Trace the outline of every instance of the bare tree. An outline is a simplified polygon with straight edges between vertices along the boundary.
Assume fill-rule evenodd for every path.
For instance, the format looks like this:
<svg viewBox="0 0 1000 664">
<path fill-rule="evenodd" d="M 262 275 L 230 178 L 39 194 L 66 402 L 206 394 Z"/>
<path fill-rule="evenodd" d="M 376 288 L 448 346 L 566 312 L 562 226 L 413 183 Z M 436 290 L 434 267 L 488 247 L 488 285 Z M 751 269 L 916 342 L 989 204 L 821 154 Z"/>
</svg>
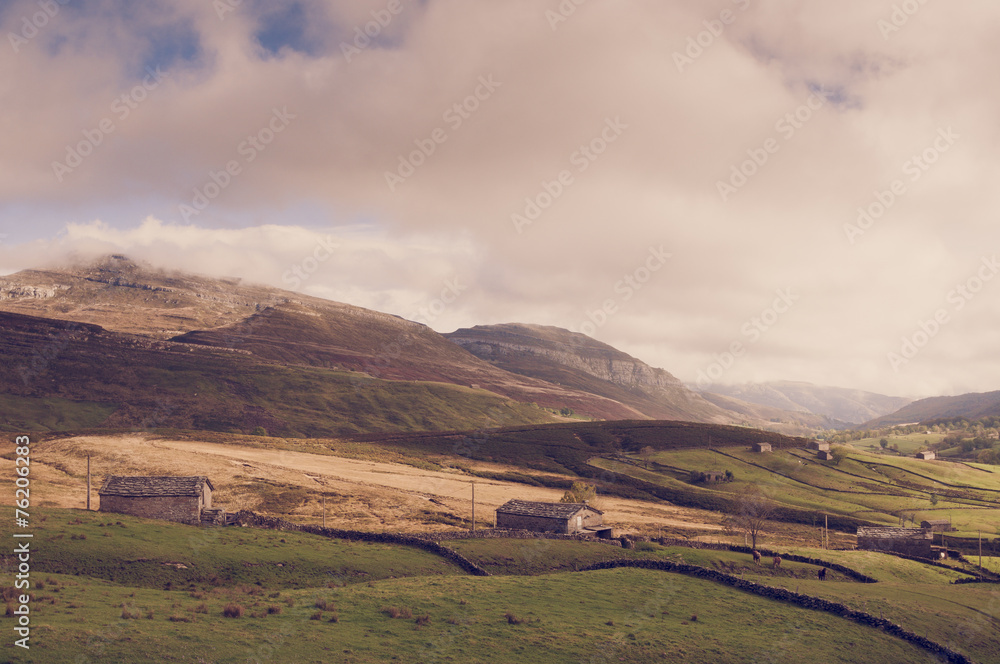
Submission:
<svg viewBox="0 0 1000 664">
<path fill-rule="evenodd" d="M 748 485 L 736 494 L 731 513 L 725 518 L 724 525 L 732 532 L 742 533 L 751 540 L 751 548 L 756 549 L 758 539 L 764 531 L 768 522 L 776 511 L 776 503 L 770 498 L 756 485 Z"/>
<path fill-rule="evenodd" d="M 650 461 L 655 454 L 656 450 L 650 446 L 646 446 L 640 449 L 639 456 L 643 461 L 645 469 L 648 469 Z"/>
</svg>

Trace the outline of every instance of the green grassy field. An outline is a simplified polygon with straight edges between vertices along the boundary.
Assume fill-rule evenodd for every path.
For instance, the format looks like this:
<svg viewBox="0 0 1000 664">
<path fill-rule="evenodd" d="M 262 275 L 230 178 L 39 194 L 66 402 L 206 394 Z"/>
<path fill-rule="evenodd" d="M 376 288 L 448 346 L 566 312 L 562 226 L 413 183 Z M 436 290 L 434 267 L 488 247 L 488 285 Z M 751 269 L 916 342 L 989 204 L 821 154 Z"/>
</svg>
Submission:
<svg viewBox="0 0 1000 664">
<path fill-rule="evenodd" d="M 780 570 L 755 565 L 747 554 L 642 544 L 632 551 L 600 543 L 546 540 L 464 540 L 449 545 L 497 573 L 491 577 L 470 577 L 449 563 L 412 547 L 346 542 L 302 534 L 244 528 L 209 529 L 74 510 L 39 510 L 32 570 L 32 649 L 26 652 L 4 643 L 3 661 L 60 664 L 64 662 L 380 662 L 564 662 L 607 661 L 764 662 L 933 662 L 929 654 L 887 634 L 822 612 L 804 610 L 703 580 L 666 572 L 632 569 L 580 572 L 574 570 L 604 560 L 631 557 L 685 562 L 829 599 L 888 618 L 910 630 L 954 647 L 979 662 L 1000 662 L 996 631 L 1000 614 L 1000 586 L 949 585 L 963 574 L 871 552 L 801 550 L 797 553 L 839 563 L 879 578 L 876 584 L 861 584 L 831 570 L 825 582 L 816 580 L 816 566 L 784 561 Z"/>
<path fill-rule="evenodd" d="M 591 458 L 593 466 L 697 496 L 710 503 L 712 496 L 728 497 L 750 484 L 761 487 L 782 505 L 814 513 L 820 525 L 824 514 L 845 516 L 896 526 L 903 515 L 908 525 L 927 519 L 950 519 L 957 530 L 948 536 L 970 538 L 982 531 L 988 539 L 998 535 L 996 514 L 1000 506 L 1000 473 L 944 461 L 931 462 L 854 451 L 839 464 L 818 460 L 814 454 L 800 449 L 777 450 L 767 454 L 755 454 L 744 448 L 730 448 L 665 450 L 652 455 L 650 470 L 605 458 Z M 710 484 L 691 484 L 691 471 L 732 471 L 735 481 Z"/>
<path fill-rule="evenodd" d="M 387 578 L 460 574 L 461 569 L 431 553 L 409 547 L 328 539 L 307 534 L 246 528 L 199 528 L 114 514 L 37 507 L 33 512 L 37 566 L 47 572 L 92 577 L 134 587 L 155 588 L 185 587 L 192 584 L 209 587 L 253 584 L 262 588 L 289 588 L 349 584 Z"/>
<path fill-rule="evenodd" d="M 242 589 L 209 591 L 129 589 L 95 580 L 53 574 L 37 594 L 33 647 L 28 653 L 8 653 L 14 661 L 59 664 L 63 662 L 318 662 L 573 662 L 591 661 L 646 662 L 652 661 L 719 662 L 799 661 L 858 662 L 858 653 L 878 653 L 879 662 L 934 662 L 930 654 L 883 633 L 824 613 L 800 610 L 698 579 L 644 570 L 613 570 L 600 572 L 554 574 L 536 577 L 426 578 L 388 580 L 369 585 L 249 594 Z M 227 604 L 243 607 L 243 617 L 223 617 Z"/>
<path fill-rule="evenodd" d="M 888 442 L 889 446 L 897 445 L 899 455 L 912 455 L 919 450 L 926 449 L 931 445 L 939 442 L 946 437 L 945 433 L 915 433 L 902 435 L 896 434 L 877 437 L 860 439 L 851 443 L 855 448 L 881 451 L 880 440 L 884 437 Z M 887 450 L 886 454 L 891 456 L 895 453 L 891 450 Z"/>
</svg>

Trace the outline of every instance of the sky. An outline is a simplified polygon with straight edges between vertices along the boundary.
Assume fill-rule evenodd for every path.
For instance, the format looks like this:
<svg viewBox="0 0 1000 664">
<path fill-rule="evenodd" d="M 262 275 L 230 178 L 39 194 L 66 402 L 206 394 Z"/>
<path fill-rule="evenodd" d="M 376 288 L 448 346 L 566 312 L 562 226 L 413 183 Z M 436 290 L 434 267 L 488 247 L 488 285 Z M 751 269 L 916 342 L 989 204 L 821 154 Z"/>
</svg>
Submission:
<svg viewBox="0 0 1000 664">
<path fill-rule="evenodd" d="M 923 1 L 669 0 L 171 0 L 34 0 L 0 2 L 0 275 L 117 252 L 162 267 L 215 276 L 232 276 L 404 316 L 443 332 L 478 324 L 517 322 L 553 325 L 588 334 L 694 384 L 797 380 L 913 397 L 1000 389 L 1000 242 L 1000 77 L 1000 6 L 993 0 Z"/>
</svg>

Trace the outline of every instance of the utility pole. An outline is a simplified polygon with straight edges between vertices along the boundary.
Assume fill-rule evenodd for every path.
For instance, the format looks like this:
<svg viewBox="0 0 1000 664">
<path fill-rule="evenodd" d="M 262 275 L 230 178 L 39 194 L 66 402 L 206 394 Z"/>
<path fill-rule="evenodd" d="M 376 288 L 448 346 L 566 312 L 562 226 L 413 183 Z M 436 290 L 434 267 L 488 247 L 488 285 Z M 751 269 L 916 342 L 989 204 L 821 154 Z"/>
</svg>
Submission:
<svg viewBox="0 0 1000 664">
<path fill-rule="evenodd" d="M 979 565 L 982 571 L 982 540 L 981 529 L 978 534 L 979 534 Z"/>
<path fill-rule="evenodd" d="M 829 543 L 828 520 L 828 515 L 825 514 L 825 528 L 824 526 L 825 549 L 829 549 Z"/>
<path fill-rule="evenodd" d="M 86 507 L 87 511 L 91 511 L 91 457 L 89 454 L 87 457 L 87 490 Z"/>
<path fill-rule="evenodd" d="M 326 516 L 325 499 L 325 495 L 323 495 L 322 500 L 322 522 L 324 529 L 326 526 Z"/>
<path fill-rule="evenodd" d="M 472 484 L 472 532 L 475 532 L 476 526 L 475 501 L 475 482 L 473 479 Z"/>
</svg>

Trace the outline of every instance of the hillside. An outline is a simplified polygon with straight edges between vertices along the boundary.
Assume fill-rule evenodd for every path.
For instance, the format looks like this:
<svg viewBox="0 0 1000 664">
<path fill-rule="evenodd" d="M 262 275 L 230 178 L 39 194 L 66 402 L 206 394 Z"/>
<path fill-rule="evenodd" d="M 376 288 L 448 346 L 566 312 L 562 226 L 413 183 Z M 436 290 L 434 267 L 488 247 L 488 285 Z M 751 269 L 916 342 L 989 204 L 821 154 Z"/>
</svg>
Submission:
<svg viewBox="0 0 1000 664">
<path fill-rule="evenodd" d="M 501 324 L 461 329 L 446 335 L 448 339 L 478 357 L 506 371 L 585 391 L 624 403 L 646 416 L 655 419 L 673 419 L 719 423 L 735 423 L 739 418 L 704 399 L 684 386 L 679 380 L 665 370 L 653 367 L 621 351 L 587 336 L 556 327 L 520 324 Z"/>
<path fill-rule="evenodd" d="M 10 431 L 101 427 L 123 429 L 176 428 L 250 433 L 260 427 L 270 433 L 287 436 L 331 436 L 370 431 L 443 430 L 551 421 L 552 416 L 534 406 L 516 403 L 491 393 L 438 382 L 381 380 L 363 374 L 329 369 L 275 364 L 246 353 L 153 339 L 109 331 L 95 325 L 57 321 L 0 312 L 0 429 Z"/>
<path fill-rule="evenodd" d="M 1000 416 L 1000 391 L 983 393 L 970 393 L 956 396 L 927 398 L 916 401 L 894 412 L 866 422 L 859 428 L 872 429 L 899 424 L 903 424 L 962 418 L 973 420 L 989 417 Z"/>
<path fill-rule="evenodd" d="M 556 410 L 567 408 L 599 420 L 643 417 L 638 410 L 609 398 L 506 372 L 462 350 L 428 327 L 388 314 L 272 288 L 155 269 L 120 256 L 110 256 L 93 263 L 48 270 L 29 270 L 0 278 L 0 311 L 101 326 L 108 333 L 125 333 L 147 341 L 178 341 L 188 345 L 211 346 L 240 351 L 239 355 L 287 366 L 321 367 L 354 372 L 381 379 L 444 383 L 477 388 L 526 404 L 536 404 Z M 240 360 L 231 360 L 233 370 Z"/>
<path fill-rule="evenodd" d="M 831 424 L 830 428 L 843 428 L 894 412 L 912 401 L 906 398 L 889 396 L 853 389 L 814 385 L 810 383 L 790 381 L 775 381 L 766 383 L 751 383 L 736 385 L 711 384 L 705 387 L 704 392 L 718 394 L 750 403 L 786 411 L 813 414 L 827 419 Z M 707 400 L 712 398 L 704 393 Z"/>
</svg>

